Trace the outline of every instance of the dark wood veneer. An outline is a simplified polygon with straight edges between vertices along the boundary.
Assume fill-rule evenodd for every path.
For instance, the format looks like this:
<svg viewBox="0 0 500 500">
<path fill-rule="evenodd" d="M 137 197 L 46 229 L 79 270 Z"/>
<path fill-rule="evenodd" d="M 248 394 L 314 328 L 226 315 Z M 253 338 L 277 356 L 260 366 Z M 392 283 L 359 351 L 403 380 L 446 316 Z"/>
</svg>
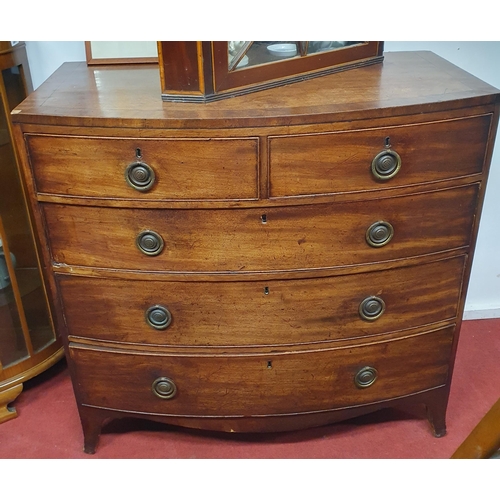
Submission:
<svg viewBox="0 0 500 500">
<path fill-rule="evenodd" d="M 371 403 L 441 386 L 446 383 L 448 373 L 447 362 L 451 349 L 453 328 L 441 330 L 406 338 L 329 350 L 325 349 L 317 351 L 268 353 L 260 355 L 180 356 L 106 349 L 97 350 L 88 346 L 70 343 L 70 355 L 76 365 L 82 403 L 86 405 L 143 413 L 153 413 L 174 416 L 236 417 L 240 416 L 279 415 L 308 413 Z M 162 373 L 175 380 L 178 387 L 178 397 L 166 401 L 156 398 L 150 389 L 151 383 Z M 376 365 L 381 381 L 366 389 L 358 389 L 353 382 L 356 373 L 366 365 Z"/>
<path fill-rule="evenodd" d="M 363 202 L 318 204 L 287 207 L 266 207 L 264 213 L 260 208 L 199 210 L 193 209 L 154 210 L 150 209 L 112 209 L 47 203 L 42 206 L 48 231 L 53 262 L 71 265 L 163 272 L 238 273 L 328 268 L 403 258 L 469 246 L 479 185 L 473 184 L 462 187 L 409 196 L 380 199 Z M 376 249 L 367 244 L 365 236 L 370 225 L 380 220 L 390 222 L 394 228 L 394 237 L 386 246 Z M 153 230 L 164 239 L 164 250 L 154 257 L 142 254 L 136 246 L 136 237 L 144 230 Z M 262 222 L 262 215 L 266 215 L 266 223 Z"/>
<path fill-rule="evenodd" d="M 121 343 L 173 346 L 243 346 L 301 344 L 335 341 L 374 335 L 418 327 L 444 320 L 453 320 L 457 314 L 461 280 L 463 275 L 464 256 L 419 265 L 375 272 L 366 276 L 350 275 L 314 279 L 220 282 L 133 282 L 121 279 L 109 280 L 71 276 L 60 276 L 59 283 L 69 334 L 76 342 L 84 338 Z M 164 304 L 172 314 L 172 324 L 163 331 L 154 330 L 145 320 L 146 309 L 157 303 Z M 386 302 L 386 312 L 376 321 L 365 321 L 360 317 L 358 309 L 364 298 L 377 294 Z"/>
</svg>

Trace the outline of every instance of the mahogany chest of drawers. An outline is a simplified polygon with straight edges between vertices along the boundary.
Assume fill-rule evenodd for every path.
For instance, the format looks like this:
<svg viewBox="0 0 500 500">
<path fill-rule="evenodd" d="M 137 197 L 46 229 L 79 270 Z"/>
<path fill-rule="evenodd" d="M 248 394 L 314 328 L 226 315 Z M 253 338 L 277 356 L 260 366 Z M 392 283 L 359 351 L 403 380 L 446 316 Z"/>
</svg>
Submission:
<svg viewBox="0 0 500 500">
<path fill-rule="evenodd" d="M 238 432 L 290 430 L 326 424 L 390 406 L 420 403 L 426 406 L 435 436 L 445 434 L 445 413 L 474 248 L 498 118 L 498 91 L 429 52 L 386 54 L 384 63 L 210 104 L 162 103 L 157 66 L 88 67 L 83 63 L 67 63 L 13 112 L 23 174 L 57 328 L 63 338 L 84 432 L 85 452 L 94 452 L 104 419 L 135 416 L 189 427 Z"/>
</svg>

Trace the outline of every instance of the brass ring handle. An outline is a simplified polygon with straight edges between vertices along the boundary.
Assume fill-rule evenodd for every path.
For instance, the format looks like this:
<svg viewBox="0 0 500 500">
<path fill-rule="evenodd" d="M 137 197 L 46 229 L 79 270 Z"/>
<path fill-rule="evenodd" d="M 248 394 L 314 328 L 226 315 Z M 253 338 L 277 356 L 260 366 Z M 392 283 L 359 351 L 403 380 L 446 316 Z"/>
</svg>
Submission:
<svg viewBox="0 0 500 500">
<path fill-rule="evenodd" d="M 146 255 L 150 256 L 154 256 L 159 254 L 163 250 L 164 244 L 163 238 L 157 233 L 148 229 L 147 231 L 143 231 L 137 236 L 136 240 L 136 244 L 140 251 Z"/>
<path fill-rule="evenodd" d="M 385 309 L 385 303 L 383 299 L 379 297 L 375 296 L 371 296 L 366 298 L 360 303 L 359 308 L 359 314 L 362 319 L 369 321 L 374 321 L 380 317 L 384 313 Z"/>
<path fill-rule="evenodd" d="M 160 305 L 156 305 L 149 308 L 146 312 L 146 320 L 149 325 L 153 328 L 157 330 L 165 330 L 170 325 L 172 320 L 172 316 L 170 312 L 166 307 Z"/>
<path fill-rule="evenodd" d="M 371 167 L 372 173 L 377 180 L 388 180 L 394 177 L 399 171 L 401 167 L 401 158 L 395 151 L 388 149 L 377 154 L 372 161 Z"/>
<path fill-rule="evenodd" d="M 162 399 L 173 399 L 177 392 L 177 388 L 174 382 L 170 378 L 164 377 L 160 377 L 155 380 L 152 385 L 152 390 L 154 394 L 158 397 Z"/>
<path fill-rule="evenodd" d="M 367 366 L 358 371 L 358 372 L 355 376 L 354 380 L 355 384 L 358 388 L 366 388 L 372 385 L 376 380 L 378 376 L 378 371 L 373 367 Z"/>
<path fill-rule="evenodd" d="M 155 175 L 154 171 L 150 166 L 143 162 L 138 161 L 131 164 L 126 168 L 125 173 L 125 178 L 128 184 L 133 188 L 139 191 L 145 192 L 151 189 L 154 184 L 155 180 Z"/>
<path fill-rule="evenodd" d="M 366 234 L 366 240 L 369 245 L 373 247 L 381 247 L 389 243 L 394 235 L 394 229 L 392 225 L 388 222 L 384 221 L 379 221 L 374 223 L 367 229 Z"/>
</svg>

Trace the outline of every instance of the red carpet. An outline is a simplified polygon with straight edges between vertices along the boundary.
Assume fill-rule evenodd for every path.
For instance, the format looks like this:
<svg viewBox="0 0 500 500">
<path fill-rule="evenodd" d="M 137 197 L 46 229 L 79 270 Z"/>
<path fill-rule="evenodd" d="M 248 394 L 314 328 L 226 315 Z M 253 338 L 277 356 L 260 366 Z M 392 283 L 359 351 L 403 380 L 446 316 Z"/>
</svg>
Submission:
<svg viewBox="0 0 500 500">
<path fill-rule="evenodd" d="M 185 458 L 189 459 L 226 458 L 277 458 L 312 459 L 382 458 L 391 459 L 414 458 L 449 458 L 483 416 L 500 396 L 500 319 L 463 322 L 447 416 L 448 435 L 439 439 L 432 437 L 423 409 L 417 408 L 408 411 L 386 410 L 330 426 L 302 431 L 267 435 L 232 435 L 182 429 L 142 420 L 129 419 L 111 422 L 105 426 L 95 455 L 87 455 L 82 452 L 83 437 L 67 369 L 63 362 L 26 384 L 25 389 L 15 403 L 19 417 L 0 425 L 0 458 L 91 458 Z"/>
</svg>

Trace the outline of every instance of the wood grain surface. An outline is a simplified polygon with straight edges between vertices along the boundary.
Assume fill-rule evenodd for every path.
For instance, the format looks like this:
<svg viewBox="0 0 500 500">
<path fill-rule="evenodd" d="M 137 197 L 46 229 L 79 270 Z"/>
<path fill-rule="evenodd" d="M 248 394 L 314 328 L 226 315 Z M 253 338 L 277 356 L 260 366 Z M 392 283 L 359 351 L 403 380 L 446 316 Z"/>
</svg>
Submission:
<svg viewBox="0 0 500 500">
<path fill-rule="evenodd" d="M 102 350 L 70 344 L 70 356 L 75 364 L 82 404 L 138 412 L 172 415 L 248 416 L 310 412 L 370 403 L 432 388 L 446 383 L 453 335 L 452 328 L 442 330 L 403 339 L 357 346 L 350 348 L 294 353 L 267 354 L 259 356 L 170 356 L 129 351 Z M 161 400 L 151 390 L 152 383 L 159 377 L 169 377 L 177 387 L 177 395 L 171 400 Z M 371 387 L 360 389 L 354 384 L 354 377 L 364 366 L 372 366 L 378 371 L 378 377 Z"/>
<path fill-rule="evenodd" d="M 54 263 L 73 265 L 164 272 L 250 272 L 325 268 L 404 258 L 467 246 L 470 242 L 471 228 L 477 201 L 478 185 L 463 187 L 410 196 L 351 203 L 336 203 L 265 209 L 203 210 L 170 210 L 116 209 L 50 204 L 43 205 Z M 387 220 L 394 228 L 394 237 L 385 247 L 373 248 L 366 241 L 366 231 L 374 223 Z M 153 230 L 163 238 L 165 247 L 158 256 L 144 255 L 136 246 L 137 235 L 146 230 Z M 262 222 L 262 215 L 266 215 L 266 223 Z"/>
<path fill-rule="evenodd" d="M 38 192 L 79 196 L 118 198 L 167 199 L 250 199 L 258 197 L 258 143 L 256 138 L 238 139 L 169 139 L 159 140 L 143 138 L 99 138 L 40 135 L 27 135 L 26 139 L 37 185 Z M 125 182 L 125 170 L 130 164 L 138 161 L 137 156 L 138 150 L 141 156 L 140 160 L 152 168 L 155 174 L 155 183 L 148 192 L 140 193 Z"/>
<path fill-rule="evenodd" d="M 362 274 L 316 279 L 251 281 L 239 282 L 142 282 L 113 279 L 107 280 L 64 276 L 58 280 L 70 339 L 77 341 L 74 337 L 130 344 L 177 346 L 236 346 L 302 344 L 376 335 L 417 327 L 441 321 L 454 320 L 456 316 L 464 263 L 464 256 L 423 265 Z M 147 323 L 145 316 L 148 309 L 157 304 L 167 307 L 172 316 L 172 322 L 166 330 L 156 330 Z M 360 318 L 359 307 L 364 298 L 378 296 L 385 302 L 386 310 L 378 320 L 368 321 Z"/>
<path fill-rule="evenodd" d="M 492 115 L 484 115 L 479 117 L 414 125 L 334 133 L 306 134 L 288 137 L 271 137 L 269 141 L 270 169 L 270 197 L 276 197 L 372 190 L 377 188 L 403 186 L 458 177 L 481 172 L 484 163 L 485 151 Z M 401 157 L 401 168 L 394 178 L 378 182 L 371 172 L 372 161 L 377 154 L 392 149 Z M 386 148 L 386 141 L 390 143 L 390 148 Z"/>
<path fill-rule="evenodd" d="M 84 63 L 65 63 L 59 71 L 17 108 L 14 120 L 20 122 L 82 126 L 119 126 L 137 128 L 171 127 L 176 129 L 199 128 L 223 128 L 236 126 L 267 126 L 334 122 L 405 115 L 412 112 L 447 110 L 496 103 L 499 95 L 496 89 L 431 52 L 385 52 L 383 63 L 263 91 L 255 94 L 199 105 L 188 103 L 166 103 L 162 101 L 158 66 L 133 68 L 129 66 L 90 68 Z"/>
</svg>

